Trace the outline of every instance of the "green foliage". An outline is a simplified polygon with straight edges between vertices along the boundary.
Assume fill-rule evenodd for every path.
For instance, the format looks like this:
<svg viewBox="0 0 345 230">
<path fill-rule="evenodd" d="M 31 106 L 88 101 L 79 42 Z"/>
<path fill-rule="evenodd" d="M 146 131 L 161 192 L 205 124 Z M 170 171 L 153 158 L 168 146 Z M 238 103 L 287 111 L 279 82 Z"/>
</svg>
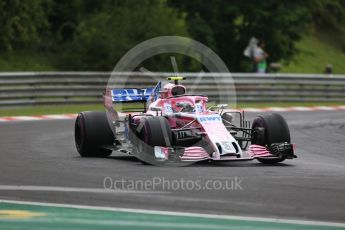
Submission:
<svg viewBox="0 0 345 230">
<path fill-rule="evenodd" d="M 43 52 L 39 52 L 33 49 L 29 52 L 26 48 L 26 50 L 22 50 L 14 52 L 9 51 L 1 53 L 0 58 L 0 70 L 8 72 L 15 71 L 55 71 L 57 70 L 54 65 L 56 62 L 56 58 L 55 54 L 49 52 L 47 53 Z"/>
<path fill-rule="evenodd" d="M 335 37 L 330 34 L 322 32 L 317 31 L 304 36 L 296 45 L 300 52 L 294 56 L 291 62 L 283 64 L 281 72 L 296 73 L 316 73 L 320 74 L 324 72 L 327 64 L 332 64 L 334 73 L 337 74 L 345 73 L 345 67 L 344 63 L 345 59 L 345 53 L 341 51 L 340 47 L 335 45 Z"/>
<path fill-rule="evenodd" d="M 183 19 L 178 17 L 177 13 L 172 9 L 166 6 L 165 2 L 160 0 L 140 1 L 142 0 L 131 0 L 129 1 L 102 1 L 101 10 L 93 12 L 81 20 L 76 28 L 76 33 L 71 42 L 66 45 L 66 51 L 64 61 L 65 66 L 69 69 L 112 70 L 118 60 L 132 47 L 141 42 L 154 37 L 164 35 L 187 35 Z M 158 63 L 159 66 L 165 63 Z M 68 67 L 66 63 L 70 63 Z"/>
<path fill-rule="evenodd" d="M 254 2 L 246 0 L 238 0 L 228 1 L 216 0 L 212 1 L 192 0 L 188 1 L 180 0 L 171 0 L 170 4 L 187 13 L 188 28 L 192 36 L 201 36 L 193 31 L 199 31 L 194 27 L 199 27 L 205 34 L 200 38 L 211 37 L 211 39 L 203 39 L 210 42 L 211 47 L 215 45 L 216 49 L 220 55 L 226 62 L 231 71 L 243 71 L 244 61 L 242 53 L 252 35 L 266 41 L 268 53 L 270 54 L 270 61 L 276 61 L 280 59 L 290 59 L 296 51 L 294 45 L 295 41 L 299 40 L 304 29 L 307 24 L 310 17 L 310 12 L 305 4 L 300 2 L 271 0 Z M 203 22 L 198 24 L 194 23 L 199 17 Z M 213 29 L 210 31 L 204 30 L 205 27 Z"/>
<path fill-rule="evenodd" d="M 49 27 L 47 16 L 49 12 L 51 4 L 51 0 L 0 0 L 0 18 L 1 22 L 0 31 L 0 51 L 8 51 L 21 49 L 26 47 L 30 47 L 38 45 L 41 40 L 41 35 L 46 34 L 46 31 Z"/>
<path fill-rule="evenodd" d="M 313 17 L 313 22 L 317 25 L 322 27 L 326 27 L 343 32 L 345 31 L 345 1 L 343 0 L 309 0 L 308 5 L 312 13 Z"/>
<path fill-rule="evenodd" d="M 74 35 L 76 28 L 83 16 L 83 0 L 54 0 L 52 4 L 52 8 L 48 18 L 50 25 L 50 30 L 53 36 L 49 39 L 53 44 L 59 45 L 63 43 L 72 39 Z"/>
<path fill-rule="evenodd" d="M 345 0 L 307 0 L 303 1 L 267 0 L 263 1 L 241 0 L 214 0 L 210 1 L 200 0 L 106 0 L 99 1 L 91 0 L 0 0 L 0 70 L 17 70 L 38 69 L 75 70 L 111 70 L 123 55 L 134 46 L 143 41 L 157 36 L 170 35 L 180 35 L 190 37 L 205 44 L 219 54 L 230 70 L 235 72 L 249 70 L 251 62 L 243 56 L 243 51 L 252 36 L 266 40 L 266 51 L 270 54 L 268 62 L 296 60 L 296 54 L 299 58 L 298 50 L 307 51 L 297 43 L 309 28 L 314 27 L 319 30 L 336 32 L 337 39 L 332 42 L 339 44 L 336 49 L 345 51 Z M 153 71 L 172 71 L 170 55 L 160 55 L 143 62 L 146 68 Z M 180 71 L 199 71 L 202 66 L 195 61 L 175 54 Z M 34 61 L 41 62 L 35 65 Z"/>
</svg>

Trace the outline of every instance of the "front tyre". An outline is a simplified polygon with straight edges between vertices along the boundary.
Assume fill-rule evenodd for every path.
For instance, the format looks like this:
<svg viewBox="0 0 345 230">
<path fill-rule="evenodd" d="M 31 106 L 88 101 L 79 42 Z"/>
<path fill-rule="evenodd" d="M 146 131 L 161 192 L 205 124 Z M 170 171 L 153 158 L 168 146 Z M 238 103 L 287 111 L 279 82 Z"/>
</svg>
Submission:
<svg viewBox="0 0 345 230">
<path fill-rule="evenodd" d="M 75 123 L 75 142 L 77 150 L 82 157 L 106 157 L 112 154 L 112 150 L 107 149 L 101 147 L 103 146 L 112 145 L 114 141 L 114 136 L 109 126 L 108 120 L 105 112 L 88 111 L 79 113 Z"/>
<path fill-rule="evenodd" d="M 254 131 L 252 138 L 252 144 L 255 144 L 263 146 L 270 146 L 274 143 L 280 143 L 285 142 L 290 143 L 291 140 L 290 136 L 290 132 L 287 124 L 284 118 L 279 114 L 272 113 L 274 114 L 261 115 L 256 118 L 255 117 L 252 127 Z M 282 157 L 272 158 L 267 158 L 261 157 L 256 159 L 262 163 L 269 164 L 273 164 L 281 162 L 286 159 Z"/>
<path fill-rule="evenodd" d="M 154 146 L 171 147 L 173 141 L 172 136 L 172 132 L 168 121 L 165 117 L 159 116 L 154 116 L 150 117 L 144 117 L 140 122 L 139 127 L 142 127 L 136 131 L 138 138 L 135 143 L 136 147 L 136 154 L 140 161 L 145 164 L 154 164 L 155 162 Z"/>
</svg>

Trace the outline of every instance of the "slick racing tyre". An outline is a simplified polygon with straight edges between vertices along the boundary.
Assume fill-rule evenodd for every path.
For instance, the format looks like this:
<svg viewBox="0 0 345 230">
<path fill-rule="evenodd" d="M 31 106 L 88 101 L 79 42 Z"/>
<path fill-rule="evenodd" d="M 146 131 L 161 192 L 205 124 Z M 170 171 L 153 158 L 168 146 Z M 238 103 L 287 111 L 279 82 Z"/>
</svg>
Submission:
<svg viewBox="0 0 345 230">
<path fill-rule="evenodd" d="M 285 142 L 290 143 L 290 132 L 287 124 L 284 118 L 280 114 L 276 114 L 272 114 L 262 115 L 255 118 L 251 128 L 255 131 L 252 137 L 252 144 L 255 144 L 263 146 L 269 146 L 273 143 L 280 143 Z M 271 158 L 273 159 L 265 158 L 257 158 L 257 160 L 263 163 L 268 164 L 272 164 L 281 162 L 285 160 L 285 158 Z"/>
<path fill-rule="evenodd" d="M 166 118 L 159 116 L 154 116 L 150 117 L 146 117 L 142 118 L 138 126 L 137 133 L 138 139 L 135 144 L 137 151 L 136 153 L 139 159 L 143 163 L 147 163 L 152 164 L 155 160 L 154 150 L 154 146 L 168 147 L 172 146 L 172 132 L 168 121 Z"/>
<path fill-rule="evenodd" d="M 114 141 L 114 137 L 113 133 L 110 128 L 105 112 L 99 112 L 89 111 L 79 113 L 75 123 L 75 142 L 77 150 L 82 157 L 106 157 L 112 154 L 112 150 L 102 148 L 101 146 L 112 145 Z"/>
</svg>

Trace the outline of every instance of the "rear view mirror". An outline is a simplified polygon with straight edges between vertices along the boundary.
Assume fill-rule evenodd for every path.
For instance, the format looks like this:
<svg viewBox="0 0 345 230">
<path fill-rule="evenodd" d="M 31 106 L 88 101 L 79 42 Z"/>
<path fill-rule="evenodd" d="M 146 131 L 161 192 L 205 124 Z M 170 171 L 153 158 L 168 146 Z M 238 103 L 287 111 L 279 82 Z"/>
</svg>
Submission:
<svg viewBox="0 0 345 230">
<path fill-rule="evenodd" d="M 228 107 L 228 104 L 219 104 L 215 107 L 218 107 L 218 109 L 224 109 Z"/>
</svg>

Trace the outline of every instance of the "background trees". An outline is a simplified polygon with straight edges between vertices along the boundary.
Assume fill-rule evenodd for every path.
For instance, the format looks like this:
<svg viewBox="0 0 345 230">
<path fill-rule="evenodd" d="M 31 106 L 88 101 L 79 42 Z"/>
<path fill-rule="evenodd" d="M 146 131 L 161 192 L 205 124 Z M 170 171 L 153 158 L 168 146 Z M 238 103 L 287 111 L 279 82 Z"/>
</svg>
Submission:
<svg viewBox="0 0 345 230">
<path fill-rule="evenodd" d="M 41 38 L 48 34 L 45 31 L 49 29 L 49 22 L 47 17 L 50 10 L 51 2 L 46 2 L 43 0 L 30 1 L 12 0 L 0 0 L 0 52 L 9 51 L 15 49 L 20 49 L 26 46 L 32 46 L 37 45 L 41 42 Z"/>
<path fill-rule="evenodd" d="M 111 70 L 122 55 L 136 44 L 147 39 L 163 35 L 175 35 L 188 36 L 205 44 L 218 53 L 228 66 L 231 71 L 248 71 L 249 61 L 244 58 L 242 53 L 250 38 L 254 36 L 265 40 L 270 57 L 270 61 L 290 61 L 298 51 L 295 44 L 313 26 L 334 31 L 339 34 L 343 34 L 345 30 L 345 3 L 341 0 L 318 0 L 296 1 L 271 0 L 261 1 L 239 0 L 188 0 L 104 0 L 100 1 L 88 0 L 0 0 L 0 69 L 5 70 L 10 65 L 17 63 L 17 67 L 20 71 L 20 65 L 25 66 L 25 61 L 40 62 L 49 65 L 48 69 L 63 70 Z M 168 57 L 162 56 L 145 63 L 159 70 L 167 69 Z M 182 57 L 178 57 L 182 68 L 189 71 L 192 65 L 190 61 L 180 61 Z M 345 45 L 343 36 L 339 36 L 337 43 Z"/>
<path fill-rule="evenodd" d="M 226 62 L 232 71 L 242 71 L 247 68 L 242 53 L 252 36 L 265 40 L 270 56 L 270 61 L 276 61 L 282 59 L 289 59 L 296 51 L 294 44 L 300 37 L 310 18 L 310 12 L 305 4 L 295 1 L 280 1 L 272 0 L 256 2 L 239 0 L 227 1 L 217 0 L 211 1 L 193 0 L 195 1 L 171 0 L 170 4 L 187 13 L 187 17 L 188 30 L 193 37 L 198 37 L 201 41 L 210 42 L 215 48 L 220 55 Z M 204 30 L 196 28 L 212 28 L 209 30 Z M 199 30 L 203 31 L 203 33 L 198 33 Z"/>
<path fill-rule="evenodd" d="M 77 24 L 73 28 L 73 32 L 68 33 L 64 38 L 65 39 L 63 59 L 65 61 L 64 66 L 68 65 L 68 68 L 96 70 L 112 69 L 118 60 L 131 48 L 137 44 L 150 38 L 162 35 L 187 35 L 185 28 L 184 20 L 178 17 L 175 9 L 167 7 L 164 1 L 157 0 L 143 1 L 115 1 L 108 0 L 104 1 L 99 1 L 99 5 L 95 8 L 94 1 L 86 2 L 82 5 L 82 9 L 79 14 L 82 15 Z"/>
</svg>

